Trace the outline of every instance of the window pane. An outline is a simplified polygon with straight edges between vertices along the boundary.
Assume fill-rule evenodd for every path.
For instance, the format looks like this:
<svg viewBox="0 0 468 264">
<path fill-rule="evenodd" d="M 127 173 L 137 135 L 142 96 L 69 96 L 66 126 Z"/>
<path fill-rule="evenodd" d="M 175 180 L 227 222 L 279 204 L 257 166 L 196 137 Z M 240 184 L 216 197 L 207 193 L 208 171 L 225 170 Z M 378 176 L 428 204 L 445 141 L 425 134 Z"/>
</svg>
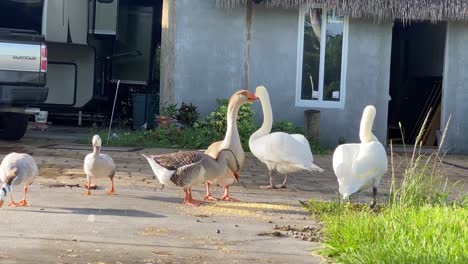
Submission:
<svg viewBox="0 0 468 264">
<path fill-rule="evenodd" d="M 324 76 L 323 95 L 323 101 L 340 101 L 340 97 L 342 57 L 343 35 L 344 26 L 342 17 L 338 17 L 328 14 L 327 18 L 326 35 L 325 62 Z"/>
<path fill-rule="evenodd" d="M 320 9 L 312 8 L 307 11 L 305 15 L 304 32 L 304 37 L 303 60 L 301 99 L 306 100 L 317 100 L 318 98 L 319 79 L 320 57 L 322 18 L 322 10 Z"/>
</svg>

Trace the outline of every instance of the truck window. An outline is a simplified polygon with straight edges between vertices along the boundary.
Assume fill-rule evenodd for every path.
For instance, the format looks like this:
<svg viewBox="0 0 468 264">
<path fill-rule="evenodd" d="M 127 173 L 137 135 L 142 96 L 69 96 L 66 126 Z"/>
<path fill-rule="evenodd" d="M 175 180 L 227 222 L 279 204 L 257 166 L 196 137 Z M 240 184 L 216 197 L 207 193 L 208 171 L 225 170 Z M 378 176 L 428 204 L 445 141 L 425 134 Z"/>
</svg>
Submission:
<svg viewBox="0 0 468 264">
<path fill-rule="evenodd" d="M 0 0 L 0 28 L 8 28 L 24 30 L 33 30 L 41 34 L 42 24 L 43 8 L 44 4 L 44 0 Z"/>
</svg>

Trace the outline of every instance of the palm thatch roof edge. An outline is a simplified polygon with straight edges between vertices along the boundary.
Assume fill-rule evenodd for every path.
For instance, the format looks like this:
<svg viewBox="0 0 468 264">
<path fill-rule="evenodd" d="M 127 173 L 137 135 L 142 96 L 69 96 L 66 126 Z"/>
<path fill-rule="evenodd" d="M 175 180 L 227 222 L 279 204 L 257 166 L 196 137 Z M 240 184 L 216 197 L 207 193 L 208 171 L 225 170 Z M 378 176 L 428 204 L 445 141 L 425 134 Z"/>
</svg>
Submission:
<svg viewBox="0 0 468 264">
<path fill-rule="evenodd" d="M 326 7 L 339 14 L 357 18 L 375 18 L 373 19 L 392 21 L 395 19 L 400 19 L 404 21 L 413 20 L 425 20 L 438 21 L 442 20 L 459 21 L 468 21 L 468 0 L 262 0 L 254 0 L 255 3 L 260 2 L 269 7 L 296 8 L 302 5 L 321 5 Z M 231 8 L 246 5 L 249 0 L 216 0 L 219 6 Z"/>
</svg>

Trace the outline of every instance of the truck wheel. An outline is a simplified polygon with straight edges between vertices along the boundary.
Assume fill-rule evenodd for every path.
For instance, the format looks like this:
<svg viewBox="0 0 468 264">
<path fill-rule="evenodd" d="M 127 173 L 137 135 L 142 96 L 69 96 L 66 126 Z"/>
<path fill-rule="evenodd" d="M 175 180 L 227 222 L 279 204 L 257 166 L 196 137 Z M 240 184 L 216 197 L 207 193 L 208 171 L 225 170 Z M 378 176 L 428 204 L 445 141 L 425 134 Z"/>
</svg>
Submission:
<svg viewBox="0 0 468 264">
<path fill-rule="evenodd" d="M 19 113 L 13 113 L 7 112 L 9 113 L 0 113 L 0 139 L 9 140 L 17 140 L 21 139 L 24 135 L 27 129 L 28 123 L 28 115 Z"/>
</svg>

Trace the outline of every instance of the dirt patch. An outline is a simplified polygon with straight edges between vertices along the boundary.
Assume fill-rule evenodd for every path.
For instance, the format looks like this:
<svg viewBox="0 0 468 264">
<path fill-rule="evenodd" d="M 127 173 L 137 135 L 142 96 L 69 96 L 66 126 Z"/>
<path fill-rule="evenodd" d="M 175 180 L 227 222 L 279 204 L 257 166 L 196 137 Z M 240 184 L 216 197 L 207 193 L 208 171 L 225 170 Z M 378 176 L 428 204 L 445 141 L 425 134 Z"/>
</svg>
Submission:
<svg viewBox="0 0 468 264">
<path fill-rule="evenodd" d="M 293 237 L 293 238 L 305 241 L 314 242 L 322 242 L 323 238 L 322 227 L 313 227 L 309 226 L 301 227 L 295 227 L 297 226 L 292 227 L 288 225 L 286 226 L 279 226 L 275 225 L 274 229 L 278 231 L 276 231 L 282 235 Z M 284 233 L 279 232 L 279 231 L 283 231 Z"/>
<path fill-rule="evenodd" d="M 259 236 L 264 236 L 279 237 L 283 236 L 284 235 L 280 232 L 276 231 L 272 232 L 263 232 L 256 234 Z"/>
<path fill-rule="evenodd" d="M 159 236 L 163 234 L 168 232 L 168 230 L 167 229 L 152 227 L 147 227 L 142 230 L 143 231 L 137 232 L 138 235 L 143 236 L 147 236 L 152 237 Z"/>
</svg>

